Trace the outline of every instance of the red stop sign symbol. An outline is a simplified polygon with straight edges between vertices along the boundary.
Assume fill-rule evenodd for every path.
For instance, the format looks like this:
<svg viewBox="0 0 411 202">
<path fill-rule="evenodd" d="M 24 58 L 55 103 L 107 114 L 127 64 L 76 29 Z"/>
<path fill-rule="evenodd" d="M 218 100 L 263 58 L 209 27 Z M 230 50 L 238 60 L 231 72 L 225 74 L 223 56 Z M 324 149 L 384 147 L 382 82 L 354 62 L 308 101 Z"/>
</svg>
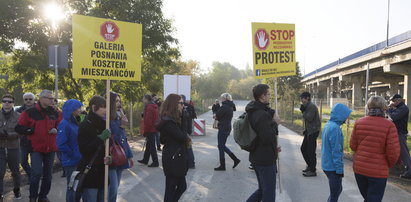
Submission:
<svg viewBox="0 0 411 202">
<path fill-rule="evenodd" d="M 114 41 L 118 38 L 120 33 L 119 34 L 119 29 L 117 25 L 113 22 L 109 21 L 105 21 L 100 27 L 100 33 L 103 38 L 107 41 Z"/>
<path fill-rule="evenodd" d="M 255 44 L 259 50 L 266 50 L 269 44 L 269 37 L 267 31 L 264 29 L 258 29 L 255 34 L 254 36 L 254 40 Z"/>
</svg>

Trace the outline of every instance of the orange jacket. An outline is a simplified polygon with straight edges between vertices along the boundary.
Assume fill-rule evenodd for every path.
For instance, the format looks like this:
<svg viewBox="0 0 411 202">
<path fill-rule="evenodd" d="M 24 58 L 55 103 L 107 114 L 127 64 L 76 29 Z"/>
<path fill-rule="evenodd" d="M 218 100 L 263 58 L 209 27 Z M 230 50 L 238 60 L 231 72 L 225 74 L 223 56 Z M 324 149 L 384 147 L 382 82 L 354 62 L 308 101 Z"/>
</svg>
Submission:
<svg viewBox="0 0 411 202">
<path fill-rule="evenodd" d="M 350 148 L 355 152 L 353 164 L 353 169 L 355 173 L 376 178 L 388 178 L 389 168 L 393 166 L 398 160 L 400 152 L 400 147 L 398 139 L 396 126 L 390 121 L 382 117 L 372 116 L 366 116 L 356 121 L 353 130 L 350 142 Z"/>
</svg>

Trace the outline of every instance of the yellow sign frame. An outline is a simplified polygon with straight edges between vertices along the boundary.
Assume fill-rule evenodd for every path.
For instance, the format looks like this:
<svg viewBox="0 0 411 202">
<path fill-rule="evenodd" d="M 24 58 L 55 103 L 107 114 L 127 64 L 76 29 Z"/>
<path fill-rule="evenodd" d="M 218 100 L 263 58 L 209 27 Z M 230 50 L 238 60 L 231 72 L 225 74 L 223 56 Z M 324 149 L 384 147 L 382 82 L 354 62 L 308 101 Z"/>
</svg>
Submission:
<svg viewBox="0 0 411 202">
<path fill-rule="evenodd" d="M 295 50 L 296 46 L 295 41 L 295 24 L 271 23 L 252 23 L 252 36 L 253 58 L 253 65 L 254 77 L 257 79 L 296 75 L 296 59 Z"/>
<path fill-rule="evenodd" d="M 142 42 L 142 25 L 134 23 L 113 20 L 80 15 L 73 14 L 72 18 L 73 48 L 73 77 L 81 79 L 123 80 L 130 81 L 141 81 Z"/>
</svg>

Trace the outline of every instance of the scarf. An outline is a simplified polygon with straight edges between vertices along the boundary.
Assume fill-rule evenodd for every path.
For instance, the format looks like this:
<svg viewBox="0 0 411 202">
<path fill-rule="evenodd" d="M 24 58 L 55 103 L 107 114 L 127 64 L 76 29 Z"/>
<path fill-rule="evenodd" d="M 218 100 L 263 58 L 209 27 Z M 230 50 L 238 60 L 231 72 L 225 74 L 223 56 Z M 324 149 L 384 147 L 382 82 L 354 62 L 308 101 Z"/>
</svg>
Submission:
<svg viewBox="0 0 411 202">
<path fill-rule="evenodd" d="M 374 116 L 385 117 L 385 113 L 382 109 L 376 108 L 374 109 L 368 109 L 368 111 L 367 115 L 370 116 Z"/>
</svg>

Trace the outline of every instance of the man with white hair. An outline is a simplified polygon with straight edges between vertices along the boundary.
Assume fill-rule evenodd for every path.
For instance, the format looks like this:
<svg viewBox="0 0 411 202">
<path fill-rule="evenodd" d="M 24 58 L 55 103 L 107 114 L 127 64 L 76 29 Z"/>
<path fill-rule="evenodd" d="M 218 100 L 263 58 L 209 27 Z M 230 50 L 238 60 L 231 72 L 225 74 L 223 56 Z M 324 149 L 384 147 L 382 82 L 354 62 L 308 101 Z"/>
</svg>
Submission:
<svg viewBox="0 0 411 202">
<path fill-rule="evenodd" d="M 30 180 L 31 171 L 31 167 L 28 161 L 28 157 L 30 152 L 31 152 L 31 143 L 25 135 L 21 137 L 20 142 L 20 155 L 21 161 L 20 163 L 22 167 L 27 174 L 27 175 Z M 26 92 L 28 93 L 24 93 L 23 98 L 24 104 L 16 110 L 20 114 L 24 111 L 28 109 L 33 107 L 35 104 L 35 95 L 30 92 Z"/>
<path fill-rule="evenodd" d="M 33 93 L 29 92 L 25 93 L 24 92 L 23 98 L 24 104 L 16 110 L 17 112 L 21 113 L 27 109 L 28 109 L 34 106 L 35 104 L 35 95 Z"/>
<path fill-rule="evenodd" d="M 32 151 L 30 154 L 31 159 L 32 171 L 30 178 L 30 202 L 35 202 L 38 198 L 38 202 L 49 202 L 47 196 L 51 188 L 52 172 L 55 153 L 57 151 L 56 140 L 57 128 L 62 118 L 60 113 L 55 109 L 53 107 L 54 98 L 52 92 L 48 90 L 43 90 L 40 94 L 39 102 L 35 106 L 23 112 L 18 120 L 18 124 L 16 127 L 16 131 L 21 134 L 26 135 L 31 142 L 32 147 Z M 39 191 L 40 179 L 41 181 L 40 192 Z"/>
</svg>

